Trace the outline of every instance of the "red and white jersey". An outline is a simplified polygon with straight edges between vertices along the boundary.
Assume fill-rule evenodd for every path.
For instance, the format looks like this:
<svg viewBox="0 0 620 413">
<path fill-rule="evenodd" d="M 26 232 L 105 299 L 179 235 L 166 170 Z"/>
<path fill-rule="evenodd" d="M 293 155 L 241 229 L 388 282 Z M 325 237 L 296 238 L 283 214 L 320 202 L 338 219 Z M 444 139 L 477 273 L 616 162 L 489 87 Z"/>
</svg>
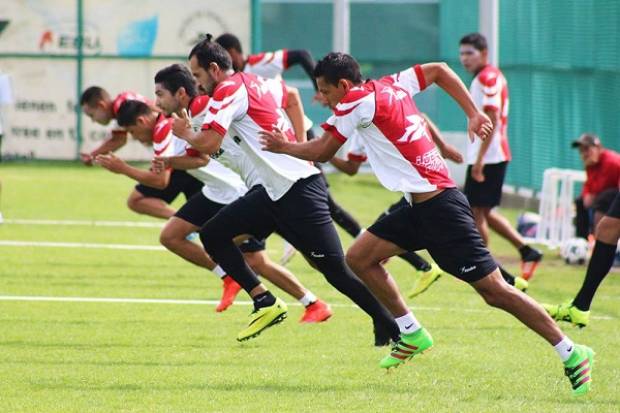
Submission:
<svg viewBox="0 0 620 413">
<path fill-rule="evenodd" d="M 368 157 L 365 149 L 360 137 L 359 137 L 357 133 L 347 140 L 349 145 L 347 153 L 347 159 L 353 161 L 361 163 L 367 161 Z"/>
<path fill-rule="evenodd" d="M 295 138 L 290 123 L 281 109 L 281 102 L 277 102 L 270 88 L 270 83 L 255 75 L 244 73 L 235 73 L 216 87 L 208 104 L 208 111 L 204 120 L 203 130 L 212 129 L 224 137 L 220 150 L 213 156 L 234 170 L 236 161 L 234 157 L 235 149 L 240 148 L 254 168 L 259 180 L 272 200 L 278 200 L 287 192 L 296 181 L 320 173 L 317 169 L 309 163 L 291 156 L 264 151 L 259 141 L 259 131 L 272 131 L 275 125 L 293 142 Z"/>
<path fill-rule="evenodd" d="M 470 88 L 470 92 L 477 107 L 483 110 L 492 109 L 496 111 L 499 115 L 498 123 L 493 135 L 490 145 L 483 159 L 483 164 L 493 164 L 511 160 L 511 154 L 508 141 L 507 132 L 509 101 L 508 89 L 506 80 L 499 69 L 491 65 L 487 65 L 479 72 L 472 82 Z M 475 164 L 482 142 L 480 139 L 475 139 L 473 143 L 468 140 L 467 155 L 467 160 L 468 164 Z"/>
<path fill-rule="evenodd" d="M 215 161 L 211 159 L 206 166 L 195 169 L 187 170 L 187 172 L 205 184 L 204 185 L 201 192 L 210 200 L 222 204 L 229 204 L 240 197 L 247 192 L 247 189 L 237 174 Z M 187 142 L 175 136 L 172 132 L 172 119 L 160 115 L 153 132 L 153 148 L 156 156 L 182 156 L 188 154 Z"/>
<path fill-rule="evenodd" d="M 116 120 L 117 115 L 121 105 L 128 100 L 137 100 L 145 103 L 152 104 L 145 97 L 139 94 L 134 92 L 127 91 L 119 94 L 115 97 L 112 103 L 112 107 L 114 118 L 111 122 L 110 126 L 110 130 L 112 134 L 116 134 L 121 133 L 123 134 L 127 132 L 123 127 L 119 126 Z"/>
<path fill-rule="evenodd" d="M 279 78 L 284 71 L 288 68 L 287 57 L 287 50 L 285 49 L 269 52 L 264 52 L 248 56 L 246 63 L 242 72 L 254 74 L 264 78 Z"/>
<path fill-rule="evenodd" d="M 412 96 L 418 93 L 427 86 L 420 66 L 415 66 L 403 71 L 376 81 L 369 81 L 350 90 L 334 109 L 334 113 L 322 127 L 343 143 L 349 138 L 356 136 L 361 140 L 372 168 L 381 183 L 389 190 L 407 193 L 421 193 L 430 192 L 438 189 L 455 187 L 446 164 L 430 135 L 426 123 L 413 102 Z"/>
</svg>

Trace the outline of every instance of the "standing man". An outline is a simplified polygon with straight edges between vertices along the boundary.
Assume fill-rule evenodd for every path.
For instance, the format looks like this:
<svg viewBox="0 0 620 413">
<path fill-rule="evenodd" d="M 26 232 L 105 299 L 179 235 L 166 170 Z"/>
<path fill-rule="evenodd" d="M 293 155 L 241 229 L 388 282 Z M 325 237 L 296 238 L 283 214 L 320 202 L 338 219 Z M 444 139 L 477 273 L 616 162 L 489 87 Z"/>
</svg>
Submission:
<svg viewBox="0 0 620 413">
<path fill-rule="evenodd" d="M 543 256 L 541 252 L 529 246 L 512 226 L 506 218 L 494 210 L 500 204 L 503 184 L 507 167 L 511 157 L 507 134 L 509 102 L 507 82 L 500 70 L 489 63 L 486 37 L 478 33 L 472 33 L 463 37 L 460 42 L 460 60 L 465 69 L 475 76 L 470 87 L 470 93 L 477 107 L 489 117 L 493 125 L 493 132 L 486 141 L 476 140 L 468 144 L 467 153 L 468 167 L 464 191 L 471 206 L 477 227 L 486 245 L 489 244 L 488 226 L 512 244 L 520 252 L 523 278 L 527 280 L 532 277 L 537 266 Z"/>
<path fill-rule="evenodd" d="M 476 228 L 469 204 L 450 177 L 446 164 L 432 140 L 422 117 L 416 107 L 412 97 L 434 83 L 446 91 L 462 108 L 468 119 L 468 134 L 472 139 L 475 134 L 485 140 L 494 129 L 489 119 L 475 104 L 458 76 L 443 62 L 418 65 L 379 80 L 362 81 L 359 65 L 352 56 L 341 53 L 330 53 L 317 64 L 315 72 L 319 89 L 335 112 L 323 126 L 325 132 L 322 137 L 303 144 L 288 142 L 279 130 L 260 132 L 264 149 L 308 160 L 331 159 L 344 142 L 355 136 L 362 139 L 371 165 L 380 182 L 389 190 L 405 193 L 410 205 L 399 209 L 375 223 L 355 241 L 347 253 L 347 262 L 391 312 L 400 330 L 401 336 L 389 355 L 379 362 L 382 368 L 396 367 L 433 346 L 433 339 L 407 306 L 394 280 L 381 264 L 384 259 L 411 250 L 426 249 L 443 270 L 468 283 L 491 305 L 510 313 L 552 345 L 563 362 L 575 394 L 585 394 L 590 388 L 594 352 L 588 347 L 574 344 L 558 327 L 541 306 L 528 296 L 506 283 Z"/>
<path fill-rule="evenodd" d="M 237 235 L 248 234 L 262 240 L 275 231 L 298 249 L 333 286 L 353 301 L 372 318 L 375 329 L 375 344 L 383 345 L 398 337 L 398 328 L 388 312 L 346 265 L 340 241 L 329 214 L 326 188 L 312 164 L 289 156 L 263 151 L 258 141 L 260 131 L 271 130 L 276 124 L 292 142 L 296 140 L 289 123 L 269 90 L 266 80 L 248 73 L 234 72 L 230 56 L 224 48 L 207 36 L 205 40 L 196 45 L 189 54 L 190 67 L 194 77 L 211 98 L 201 132 L 194 133 L 183 119 L 175 119 L 174 133 L 202 153 L 209 154 L 234 170 L 248 167 L 256 182 L 247 194 L 225 207 L 203 227 L 201 234 L 209 234 L 203 241 L 207 252 L 231 276 L 238 282 L 254 301 L 254 309 L 247 328 L 240 332 L 237 338 L 240 342 L 255 337 L 267 328 L 281 321 L 286 315 L 286 303 L 272 295 L 245 263 L 239 250 L 232 241 Z"/>
</svg>

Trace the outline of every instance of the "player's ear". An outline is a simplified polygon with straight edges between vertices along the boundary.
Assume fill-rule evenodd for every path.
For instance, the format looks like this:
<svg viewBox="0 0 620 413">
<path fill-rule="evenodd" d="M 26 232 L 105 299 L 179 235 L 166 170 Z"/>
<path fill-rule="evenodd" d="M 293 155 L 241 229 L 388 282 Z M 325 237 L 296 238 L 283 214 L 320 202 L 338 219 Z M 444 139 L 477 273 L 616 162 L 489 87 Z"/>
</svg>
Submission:
<svg viewBox="0 0 620 413">
<path fill-rule="evenodd" d="M 347 79 L 340 79 L 338 82 L 338 87 L 343 89 L 345 93 L 349 91 L 351 89 L 352 85 Z"/>
</svg>

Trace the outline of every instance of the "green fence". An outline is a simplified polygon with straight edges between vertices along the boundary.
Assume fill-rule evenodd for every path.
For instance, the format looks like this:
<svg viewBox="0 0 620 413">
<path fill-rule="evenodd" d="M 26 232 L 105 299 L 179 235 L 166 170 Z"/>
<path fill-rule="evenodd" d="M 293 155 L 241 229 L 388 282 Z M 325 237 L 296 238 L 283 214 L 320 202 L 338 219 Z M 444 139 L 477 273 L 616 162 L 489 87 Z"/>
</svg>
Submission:
<svg viewBox="0 0 620 413">
<path fill-rule="evenodd" d="M 509 82 L 510 98 L 509 137 L 514 158 L 508 170 L 507 183 L 517 186 L 541 189 L 543 170 L 552 167 L 580 169 L 581 165 L 576 152 L 570 148 L 569 142 L 585 130 L 598 133 L 607 147 L 620 150 L 620 128 L 616 114 L 620 92 L 620 2 L 616 0 L 501 0 L 500 5 L 500 66 Z M 365 75 L 371 77 L 393 72 L 414 62 L 441 60 L 448 62 L 468 85 L 471 79 L 461 68 L 458 59 L 458 42 L 463 34 L 478 30 L 478 0 L 398 1 L 370 2 L 351 0 L 351 53 L 360 60 Z M 261 46 L 266 50 L 284 47 L 307 48 L 318 58 L 331 48 L 332 28 L 332 1 L 290 1 L 264 0 L 261 6 Z M 431 90 L 417 99 L 418 106 L 436 120 L 442 130 L 465 130 L 465 121 L 461 111 L 443 92 Z M 305 108 L 316 122 L 328 116 L 328 111 L 310 105 L 311 89 L 305 95 Z M 292 70 L 286 78 L 296 80 L 304 78 L 303 72 Z"/>
</svg>

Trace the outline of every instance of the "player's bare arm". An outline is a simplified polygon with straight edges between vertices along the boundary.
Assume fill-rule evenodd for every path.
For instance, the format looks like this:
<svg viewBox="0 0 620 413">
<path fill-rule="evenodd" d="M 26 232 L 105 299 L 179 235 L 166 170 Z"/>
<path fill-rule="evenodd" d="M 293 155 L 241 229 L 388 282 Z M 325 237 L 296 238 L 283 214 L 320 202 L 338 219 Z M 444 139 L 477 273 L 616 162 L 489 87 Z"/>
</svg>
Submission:
<svg viewBox="0 0 620 413">
<path fill-rule="evenodd" d="M 329 162 L 337 169 L 342 172 L 346 173 L 347 175 L 352 176 L 357 174 L 361 166 L 362 162 L 350 159 L 345 159 L 334 156 Z"/>
<path fill-rule="evenodd" d="M 447 143 L 443 138 L 439 129 L 431 120 L 426 114 L 422 113 L 422 115 L 426 122 L 432 138 L 434 142 L 437 146 L 441 154 L 445 159 L 449 159 L 458 164 L 463 163 L 463 157 L 456 147 L 452 145 Z"/>
<path fill-rule="evenodd" d="M 187 155 L 163 157 L 155 156 L 152 161 L 152 169 L 158 173 L 162 172 L 166 169 L 170 168 L 178 170 L 186 170 L 197 169 L 206 166 L 210 160 L 209 155 L 201 154 L 198 156 L 191 156 Z"/>
<path fill-rule="evenodd" d="M 295 136 L 298 142 L 306 142 L 306 135 L 304 125 L 304 115 L 303 106 L 298 88 L 286 86 L 287 94 L 287 104 L 284 110 L 288 117 L 294 130 Z"/>
<path fill-rule="evenodd" d="M 196 133 L 193 132 L 189 119 L 186 113 L 180 117 L 174 113 L 172 116 L 174 120 L 172 128 L 174 135 L 188 142 L 193 148 L 202 153 L 207 155 L 215 153 L 219 150 L 224 136 L 212 129 L 203 130 Z"/>
<path fill-rule="evenodd" d="M 98 155 L 95 160 L 95 163 L 114 173 L 121 174 L 137 181 L 142 184 L 153 188 L 162 189 L 166 188 L 168 185 L 170 177 L 170 171 L 159 174 L 151 170 L 145 170 L 133 167 L 112 153 L 104 155 Z"/>
<path fill-rule="evenodd" d="M 287 154 L 304 160 L 326 162 L 331 159 L 342 145 L 331 133 L 326 132 L 319 138 L 303 143 L 294 143 L 288 141 L 280 129 L 274 128 L 272 132 L 264 131 L 259 132 L 260 136 L 260 141 L 263 149 L 271 152 Z"/>
</svg>

